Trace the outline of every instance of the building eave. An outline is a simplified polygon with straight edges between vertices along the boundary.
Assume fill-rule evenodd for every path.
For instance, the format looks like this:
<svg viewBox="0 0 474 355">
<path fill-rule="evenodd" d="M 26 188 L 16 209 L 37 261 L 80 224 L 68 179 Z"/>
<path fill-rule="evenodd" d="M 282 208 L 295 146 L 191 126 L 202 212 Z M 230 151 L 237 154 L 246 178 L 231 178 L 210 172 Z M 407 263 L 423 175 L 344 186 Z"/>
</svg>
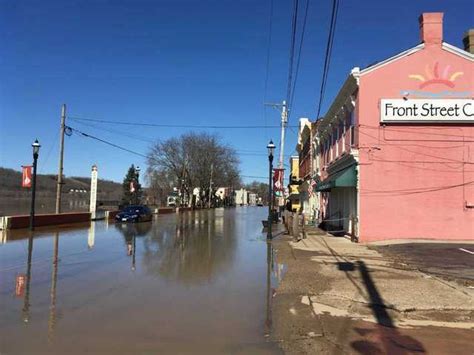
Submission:
<svg viewBox="0 0 474 355">
<path fill-rule="evenodd" d="M 406 50 L 386 59 L 366 68 L 360 71 L 360 75 L 362 76 L 387 65 L 413 54 L 421 50 L 425 47 L 425 43 L 420 43 L 420 44 L 407 50 Z"/>
<path fill-rule="evenodd" d="M 360 73 L 358 68 L 354 68 L 350 74 L 347 78 L 327 112 L 322 119 L 318 120 L 317 132 L 321 133 L 324 132 L 329 124 L 333 121 L 341 109 L 342 105 L 343 107 L 351 97 L 352 94 L 358 89 L 359 83 L 359 73 Z"/>
<path fill-rule="evenodd" d="M 451 53 L 459 56 L 463 58 L 474 62 L 474 54 L 472 54 L 464 50 L 445 42 L 443 42 L 442 45 L 442 49 Z"/>
</svg>

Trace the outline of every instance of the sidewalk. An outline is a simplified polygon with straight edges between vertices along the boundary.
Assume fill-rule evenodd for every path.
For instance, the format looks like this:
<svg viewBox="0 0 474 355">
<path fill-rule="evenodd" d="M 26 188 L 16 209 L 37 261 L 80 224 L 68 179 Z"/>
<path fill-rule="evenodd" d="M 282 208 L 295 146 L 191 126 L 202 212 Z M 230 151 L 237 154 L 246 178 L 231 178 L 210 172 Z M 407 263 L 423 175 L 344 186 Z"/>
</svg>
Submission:
<svg viewBox="0 0 474 355">
<path fill-rule="evenodd" d="M 308 237 L 296 243 L 286 236 L 274 241 L 277 262 L 287 264 L 287 271 L 273 301 L 274 323 L 273 339 L 279 342 L 287 353 L 309 352 L 328 353 L 336 352 L 349 353 L 444 353 L 472 354 L 471 340 L 474 336 L 474 290 L 430 276 L 415 270 L 411 270 L 364 245 L 353 243 L 342 237 L 333 237 L 318 229 L 308 230 Z"/>
</svg>

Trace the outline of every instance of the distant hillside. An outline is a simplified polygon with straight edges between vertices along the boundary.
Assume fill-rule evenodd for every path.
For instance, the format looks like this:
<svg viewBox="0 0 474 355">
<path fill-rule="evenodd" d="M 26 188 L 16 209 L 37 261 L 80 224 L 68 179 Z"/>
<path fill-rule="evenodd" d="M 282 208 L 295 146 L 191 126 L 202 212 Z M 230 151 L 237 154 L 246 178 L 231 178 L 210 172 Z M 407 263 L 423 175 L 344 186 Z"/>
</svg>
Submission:
<svg viewBox="0 0 474 355">
<path fill-rule="evenodd" d="M 23 193 L 29 190 L 21 187 L 21 181 L 22 175 L 20 171 L 0 167 L 0 192 L 2 196 L 9 195 L 15 196 L 18 193 Z M 120 199 L 122 192 L 122 185 L 118 183 L 108 180 L 98 179 L 98 195 L 103 198 Z M 65 177 L 63 189 L 63 193 L 68 193 L 72 190 L 76 190 L 90 192 L 90 177 Z M 37 193 L 42 194 L 53 194 L 55 197 L 57 180 L 55 175 L 43 175 L 39 174 L 37 177 Z"/>
<path fill-rule="evenodd" d="M 0 167 L 0 215 L 10 213 L 27 213 L 29 210 L 29 202 L 31 198 L 31 189 L 23 188 L 21 186 L 22 175 L 20 171 Z M 90 177 L 66 177 L 63 186 L 63 210 L 67 211 L 82 210 L 87 210 L 90 196 Z M 38 204 L 38 212 L 52 212 L 54 208 L 57 181 L 55 175 L 43 175 L 39 174 L 37 177 L 36 193 Z M 98 194 L 97 198 L 99 203 L 108 204 L 120 200 L 122 196 L 122 185 L 113 181 L 98 179 Z"/>
</svg>

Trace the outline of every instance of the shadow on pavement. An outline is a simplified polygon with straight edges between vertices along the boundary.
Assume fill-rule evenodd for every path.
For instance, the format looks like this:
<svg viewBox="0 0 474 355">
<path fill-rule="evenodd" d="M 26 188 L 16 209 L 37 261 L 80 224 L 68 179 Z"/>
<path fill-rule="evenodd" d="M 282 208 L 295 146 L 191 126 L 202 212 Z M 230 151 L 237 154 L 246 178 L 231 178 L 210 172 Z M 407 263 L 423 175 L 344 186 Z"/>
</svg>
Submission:
<svg viewBox="0 0 474 355">
<path fill-rule="evenodd" d="M 336 259 L 339 270 L 344 272 L 349 281 L 354 285 L 361 295 L 365 297 L 360 286 L 357 283 L 351 273 L 357 270 L 359 272 L 369 298 L 369 306 L 377 323 L 375 327 L 359 328 L 354 329 L 357 333 L 366 339 L 353 341 L 352 340 L 351 345 L 354 350 L 362 354 L 401 354 L 426 353 L 425 349 L 421 342 L 412 337 L 401 334 L 398 330 L 390 315 L 387 311 L 387 307 L 370 274 L 370 271 L 364 262 L 359 260 L 354 263 L 338 253 L 328 245 L 326 241 L 321 239 L 325 246 Z"/>
<path fill-rule="evenodd" d="M 339 271 L 349 272 L 357 270 L 360 274 L 370 300 L 369 306 L 377 322 L 375 329 L 365 328 L 355 328 L 355 331 L 360 335 L 371 340 L 359 340 L 351 342 L 352 348 L 358 352 L 364 354 L 402 354 L 425 353 L 425 349 L 421 343 L 412 337 L 401 334 L 396 327 L 390 315 L 387 311 L 387 307 L 370 274 L 369 270 L 363 261 L 358 261 L 354 264 L 353 262 L 338 262 Z"/>
</svg>

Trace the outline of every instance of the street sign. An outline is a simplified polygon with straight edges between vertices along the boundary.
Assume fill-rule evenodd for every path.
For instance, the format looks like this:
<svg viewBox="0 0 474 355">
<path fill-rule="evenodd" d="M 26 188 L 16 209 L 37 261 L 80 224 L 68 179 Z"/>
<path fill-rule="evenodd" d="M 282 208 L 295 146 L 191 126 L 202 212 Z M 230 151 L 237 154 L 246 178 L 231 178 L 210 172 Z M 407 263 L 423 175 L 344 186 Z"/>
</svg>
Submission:
<svg viewBox="0 0 474 355">
<path fill-rule="evenodd" d="M 29 188 L 31 187 L 32 175 L 32 166 L 22 166 L 22 187 Z"/>
</svg>

